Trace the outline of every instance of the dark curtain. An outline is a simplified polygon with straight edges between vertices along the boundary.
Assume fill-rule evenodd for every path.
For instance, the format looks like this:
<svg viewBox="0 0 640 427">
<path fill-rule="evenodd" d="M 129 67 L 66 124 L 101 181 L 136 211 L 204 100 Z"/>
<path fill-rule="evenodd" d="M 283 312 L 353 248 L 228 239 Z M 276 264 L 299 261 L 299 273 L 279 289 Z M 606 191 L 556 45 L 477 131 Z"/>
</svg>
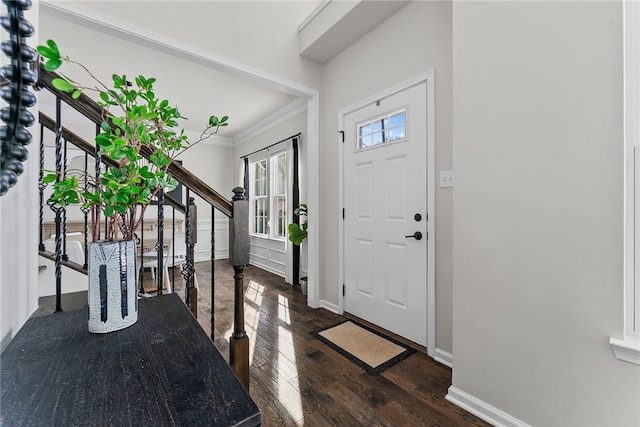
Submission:
<svg viewBox="0 0 640 427">
<path fill-rule="evenodd" d="M 299 180 L 298 161 L 298 137 L 294 137 L 292 140 L 293 150 L 293 185 L 292 204 L 294 209 L 298 207 L 300 202 Z M 292 280 L 294 285 L 299 283 L 300 271 L 300 245 L 293 245 L 293 275 Z M 300 225 L 300 217 L 296 215 L 293 215 L 293 222 Z"/>
<path fill-rule="evenodd" d="M 244 173 L 243 184 L 245 192 L 245 196 L 246 200 L 249 200 L 250 191 L 249 176 L 249 161 L 248 157 L 243 158 L 244 164 Z"/>
</svg>

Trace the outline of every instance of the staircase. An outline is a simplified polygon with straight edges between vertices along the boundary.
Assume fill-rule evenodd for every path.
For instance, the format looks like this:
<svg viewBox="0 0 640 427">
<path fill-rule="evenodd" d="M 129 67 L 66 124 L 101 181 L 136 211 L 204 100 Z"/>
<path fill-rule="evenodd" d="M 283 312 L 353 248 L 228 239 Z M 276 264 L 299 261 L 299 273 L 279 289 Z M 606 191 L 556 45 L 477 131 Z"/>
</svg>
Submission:
<svg viewBox="0 0 640 427">
<path fill-rule="evenodd" d="M 173 249 L 168 256 L 174 260 L 177 254 L 184 254 L 184 259 L 180 260 L 181 271 L 176 275 L 176 268 L 172 269 L 170 281 L 183 280 L 185 292 L 184 300 L 193 315 L 197 317 L 198 288 L 196 284 L 194 250 L 197 240 L 197 211 L 209 210 L 213 221 L 216 211 L 229 218 L 229 260 L 235 271 L 234 329 L 230 345 L 230 363 L 237 377 L 248 391 L 249 385 L 249 340 L 244 328 L 243 270 L 248 261 L 249 240 L 248 235 L 248 202 L 241 187 L 235 188 L 232 200 L 228 200 L 180 164 L 174 161 L 168 170 L 179 183 L 181 189 L 176 193 L 159 193 L 156 204 L 157 215 L 142 222 L 136 234 L 142 252 L 155 252 L 156 282 L 152 290 L 145 286 L 143 280 L 139 280 L 141 295 L 160 295 L 172 291 L 174 287 L 165 285 L 163 248 L 170 242 Z M 103 115 L 102 108 L 84 94 L 75 99 L 69 94 L 56 91 L 51 82 L 57 75 L 46 70 L 40 65 L 37 89 L 51 92 L 56 98 L 55 118 L 39 113 L 40 135 L 40 177 L 39 254 L 54 262 L 55 268 L 56 311 L 62 311 L 63 266 L 86 274 L 89 242 L 89 232 L 93 220 L 88 209 L 80 213 L 81 219 L 69 220 L 67 209 L 47 205 L 46 186 L 43 182 L 43 170 L 46 164 L 55 164 L 55 169 L 58 173 L 69 168 L 69 150 L 83 153 L 84 161 L 80 162 L 84 173 L 90 170 L 99 171 L 118 164 L 108 157 L 98 156 L 96 146 L 70 130 L 62 121 L 62 103 L 66 104 L 95 124 L 97 134 Z M 211 272 L 210 284 L 214 287 L 215 227 L 212 227 L 209 245 Z M 55 154 L 53 160 L 46 157 L 53 148 L 45 149 L 45 141 L 55 140 Z M 49 208 L 56 215 L 52 225 L 45 221 L 45 212 Z M 212 309 L 211 318 L 211 339 L 214 339 L 214 313 Z M 184 240 L 184 247 L 177 247 L 171 243 Z M 194 203 L 196 194 L 202 201 L 200 207 Z M 148 159 L 151 152 L 143 151 L 143 155 Z M 211 298 L 216 294 L 212 288 Z M 182 202 L 182 188 L 185 196 Z M 204 242 L 199 242 L 200 249 Z"/>
</svg>

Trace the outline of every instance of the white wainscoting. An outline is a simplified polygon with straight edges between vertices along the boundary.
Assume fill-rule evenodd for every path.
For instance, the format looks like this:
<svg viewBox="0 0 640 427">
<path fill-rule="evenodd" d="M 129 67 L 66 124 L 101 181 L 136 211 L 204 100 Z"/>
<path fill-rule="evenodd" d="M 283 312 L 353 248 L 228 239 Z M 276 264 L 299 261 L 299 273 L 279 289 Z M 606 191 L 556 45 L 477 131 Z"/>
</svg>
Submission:
<svg viewBox="0 0 640 427">
<path fill-rule="evenodd" d="M 283 277 L 285 276 L 286 264 L 286 243 L 281 240 L 272 239 L 255 236 L 250 236 L 250 264 L 277 275 Z"/>
<path fill-rule="evenodd" d="M 197 232 L 198 236 L 194 254 L 195 262 L 208 261 L 211 259 L 211 237 L 212 223 L 210 219 L 205 220 L 198 220 L 198 227 Z M 227 218 L 215 219 L 215 259 L 226 259 L 229 255 L 229 223 Z"/>
</svg>

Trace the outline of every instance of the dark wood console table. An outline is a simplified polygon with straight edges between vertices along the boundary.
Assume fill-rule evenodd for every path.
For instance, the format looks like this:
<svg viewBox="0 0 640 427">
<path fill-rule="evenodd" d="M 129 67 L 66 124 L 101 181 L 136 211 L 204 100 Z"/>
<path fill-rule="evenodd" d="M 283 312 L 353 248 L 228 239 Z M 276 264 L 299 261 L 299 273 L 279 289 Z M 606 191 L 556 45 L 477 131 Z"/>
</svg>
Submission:
<svg viewBox="0 0 640 427">
<path fill-rule="evenodd" d="M 92 334 L 87 331 L 87 310 L 64 312 L 29 319 L 0 356 L 0 425 L 13 426 L 213 426 L 260 426 L 260 411 L 178 295 L 171 294 L 139 301 L 139 318 L 137 323 L 123 330 L 106 334 Z"/>
</svg>

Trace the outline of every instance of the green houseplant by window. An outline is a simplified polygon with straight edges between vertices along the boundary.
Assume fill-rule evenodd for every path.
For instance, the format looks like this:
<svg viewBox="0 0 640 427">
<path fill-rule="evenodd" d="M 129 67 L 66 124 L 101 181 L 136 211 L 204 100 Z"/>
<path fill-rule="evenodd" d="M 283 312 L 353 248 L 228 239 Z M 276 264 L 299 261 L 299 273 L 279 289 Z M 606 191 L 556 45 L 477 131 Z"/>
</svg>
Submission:
<svg viewBox="0 0 640 427">
<path fill-rule="evenodd" d="M 47 202 L 64 208 L 69 205 L 80 204 L 82 208 L 91 210 L 92 242 L 89 247 L 88 271 L 89 331 L 99 333 L 115 331 L 129 326 L 137 321 L 136 248 L 134 234 L 151 200 L 160 192 L 174 188 L 178 183 L 167 170 L 177 155 L 191 145 L 183 129 L 179 129 L 178 119 L 185 119 L 166 99 L 157 98 L 154 91 L 155 78 L 136 77 L 131 84 L 125 75 L 113 74 L 112 85 L 107 86 L 98 79 L 83 65 L 61 54 L 56 43 L 49 39 L 45 45 L 38 46 L 37 50 L 45 59 L 45 69 L 55 72 L 64 62 L 81 67 L 98 86 L 92 87 L 83 86 L 65 75 L 51 82 L 57 90 L 70 93 L 75 100 L 85 91 L 97 92 L 99 96 L 98 104 L 105 110 L 105 116 L 95 140 L 99 156 L 107 156 L 118 164 L 92 176 L 85 171 L 66 170 L 47 174 L 42 181 L 53 186 L 53 193 Z M 216 133 L 220 127 L 227 126 L 228 117 L 211 116 L 197 143 Z M 96 242 L 102 213 L 107 217 L 108 227 L 104 241 Z M 148 160 L 140 153 L 144 149 L 150 154 Z"/>
<path fill-rule="evenodd" d="M 291 223 L 288 226 L 288 239 L 296 245 L 301 245 L 301 244 L 307 236 L 307 204 L 301 204 L 294 210 L 294 214 L 300 217 L 301 224 Z"/>
<path fill-rule="evenodd" d="M 294 215 L 300 216 L 300 225 L 294 223 L 288 224 L 288 238 L 294 245 L 301 245 L 307 236 L 307 229 L 308 225 L 307 218 L 307 204 L 300 204 L 294 211 Z M 301 286 L 302 295 L 307 295 L 307 277 L 300 277 L 299 282 Z"/>
</svg>

